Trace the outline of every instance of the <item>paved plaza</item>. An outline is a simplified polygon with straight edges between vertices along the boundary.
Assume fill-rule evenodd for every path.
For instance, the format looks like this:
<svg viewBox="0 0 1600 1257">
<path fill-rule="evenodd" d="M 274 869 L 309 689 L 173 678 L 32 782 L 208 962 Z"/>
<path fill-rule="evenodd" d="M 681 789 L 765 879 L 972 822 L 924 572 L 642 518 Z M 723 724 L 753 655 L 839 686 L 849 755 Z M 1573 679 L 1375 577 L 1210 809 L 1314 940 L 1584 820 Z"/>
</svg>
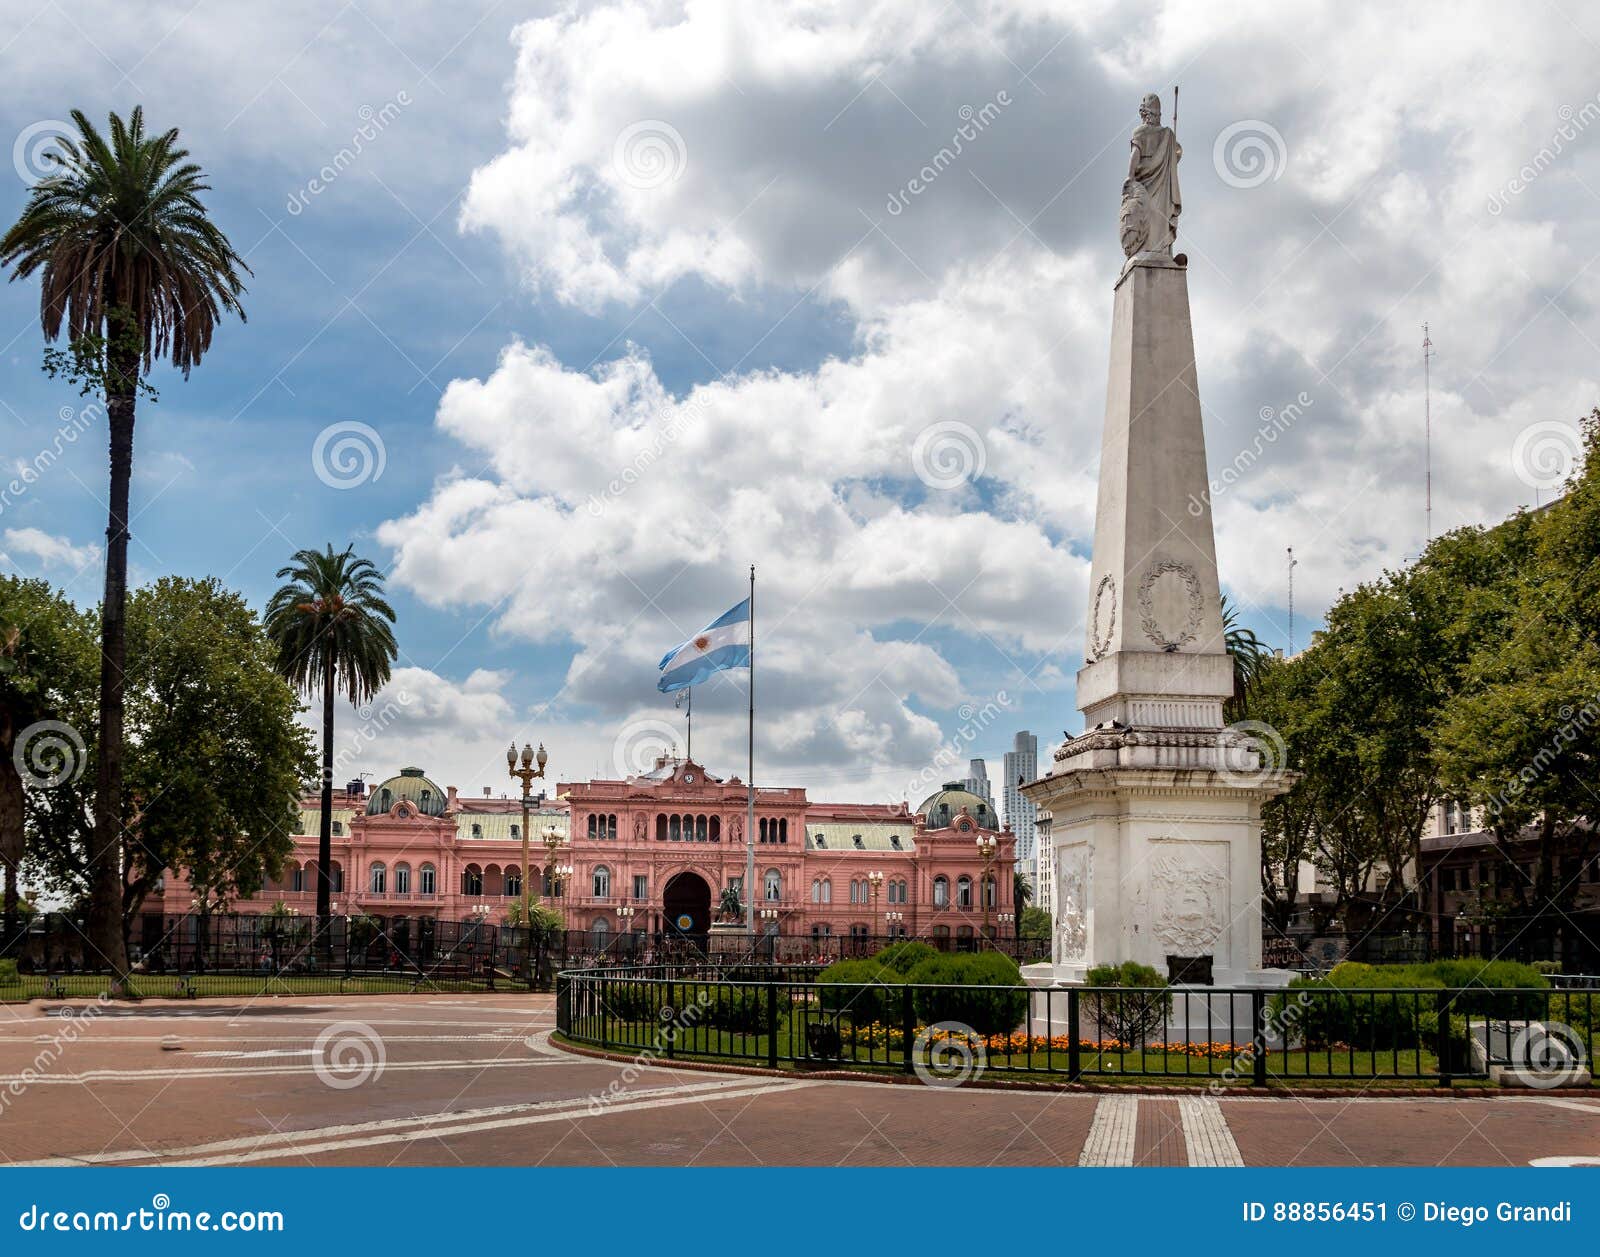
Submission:
<svg viewBox="0 0 1600 1257">
<path fill-rule="evenodd" d="M 954 1089 L 645 1067 L 623 1077 L 628 1065 L 573 1055 L 549 1044 L 555 1014 L 549 995 L 326 998 L 109 1005 L 91 1017 L 63 1018 L 60 1009 L 38 1004 L 0 1011 L 0 1157 L 10 1162 L 95 1165 L 947 1165 L 1523 1165 L 1548 1156 L 1600 1156 L 1600 1099 L 1542 1095 L 1391 1098 L 1211 1097 L 1148 1092 L 1046 1092 L 967 1087 Z"/>
</svg>

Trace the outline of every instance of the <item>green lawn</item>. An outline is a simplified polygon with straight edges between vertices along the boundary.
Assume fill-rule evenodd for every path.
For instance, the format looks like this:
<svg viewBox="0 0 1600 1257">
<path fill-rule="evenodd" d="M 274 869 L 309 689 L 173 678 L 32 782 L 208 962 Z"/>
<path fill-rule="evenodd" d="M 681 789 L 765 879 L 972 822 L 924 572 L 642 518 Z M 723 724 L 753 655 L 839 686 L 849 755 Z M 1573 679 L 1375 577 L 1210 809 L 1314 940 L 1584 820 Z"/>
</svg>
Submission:
<svg viewBox="0 0 1600 1257">
<path fill-rule="evenodd" d="M 1268 1054 L 1268 1086 L 1396 1086 L 1435 1087 L 1436 1057 L 1430 1052 L 1295 1051 Z M 770 1037 L 765 1034 L 740 1033 L 702 1025 L 683 1030 L 669 1047 L 665 1028 L 646 1022 L 609 1019 L 603 1028 L 593 1023 L 576 1027 L 580 1034 L 603 1034 L 611 1041 L 605 1049 L 619 1056 L 645 1056 L 654 1061 L 674 1059 L 767 1066 Z M 1103 1052 L 1085 1047 L 1079 1056 L 1082 1082 L 1105 1082 L 1248 1086 L 1254 1081 L 1250 1063 L 1227 1057 L 1198 1057 L 1185 1052 L 1158 1050 Z M 904 1067 L 900 1045 L 871 1044 L 844 1028 L 841 1060 L 806 1062 L 803 1016 L 780 1016 L 777 1043 L 778 1068 L 799 1071 L 828 1068 L 900 1073 Z M 1068 1053 L 1059 1046 L 1050 1051 L 986 1051 L 985 1070 L 990 1077 L 1061 1083 L 1067 1081 Z M 1457 1078 L 1456 1086 L 1485 1086 L 1486 1079 Z M 589 1046 L 582 1037 L 570 1041 Z"/>
</svg>

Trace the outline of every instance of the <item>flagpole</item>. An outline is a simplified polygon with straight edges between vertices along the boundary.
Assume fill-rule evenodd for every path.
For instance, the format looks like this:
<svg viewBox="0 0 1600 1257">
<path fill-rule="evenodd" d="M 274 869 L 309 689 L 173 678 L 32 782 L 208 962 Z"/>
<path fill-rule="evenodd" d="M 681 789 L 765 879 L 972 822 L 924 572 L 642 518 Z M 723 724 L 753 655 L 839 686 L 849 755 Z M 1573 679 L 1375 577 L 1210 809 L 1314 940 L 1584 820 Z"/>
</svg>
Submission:
<svg viewBox="0 0 1600 1257">
<path fill-rule="evenodd" d="M 749 647 L 749 696 L 747 740 L 747 814 L 745 831 L 746 847 L 745 881 L 746 917 L 747 931 L 753 936 L 755 931 L 754 864 L 755 819 L 754 814 L 755 788 L 753 766 L 754 722 L 754 602 L 755 568 L 753 563 L 750 568 L 750 592 L 747 606 Z"/>
<path fill-rule="evenodd" d="M 692 760 L 692 695 L 693 687 L 691 686 L 688 691 L 686 722 L 687 730 L 685 760 Z"/>
</svg>

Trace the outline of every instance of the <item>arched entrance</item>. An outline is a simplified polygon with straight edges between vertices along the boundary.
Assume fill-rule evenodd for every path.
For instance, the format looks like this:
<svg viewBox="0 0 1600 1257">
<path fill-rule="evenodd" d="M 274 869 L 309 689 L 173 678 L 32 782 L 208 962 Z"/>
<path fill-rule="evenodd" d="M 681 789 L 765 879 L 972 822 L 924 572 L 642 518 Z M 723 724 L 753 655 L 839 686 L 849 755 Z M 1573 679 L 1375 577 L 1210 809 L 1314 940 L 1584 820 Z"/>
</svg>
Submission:
<svg viewBox="0 0 1600 1257">
<path fill-rule="evenodd" d="M 709 884 L 697 874 L 685 871 L 676 875 L 669 880 L 663 892 L 663 916 L 669 933 L 685 935 L 703 935 L 707 933 L 711 919 L 711 896 Z"/>
</svg>

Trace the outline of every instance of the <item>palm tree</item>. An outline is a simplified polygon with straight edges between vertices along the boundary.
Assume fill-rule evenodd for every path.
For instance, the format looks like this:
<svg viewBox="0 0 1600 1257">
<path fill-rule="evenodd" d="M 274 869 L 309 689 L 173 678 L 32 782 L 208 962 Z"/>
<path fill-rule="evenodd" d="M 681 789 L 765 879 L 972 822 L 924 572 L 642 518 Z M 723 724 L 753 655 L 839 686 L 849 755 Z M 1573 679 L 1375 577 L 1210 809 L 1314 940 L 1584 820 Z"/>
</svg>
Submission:
<svg viewBox="0 0 1600 1257">
<path fill-rule="evenodd" d="M 47 354 L 46 369 L 104 394 L 110 445 L 110 484 L 101 640 L 100 708 L 93 841 L 89 855 L 90 940 L 115 974 L 127 971 L 122 908 L 122 775 L 124 743 L 125 618 L 129 493 L 136 398 L 156 361 L 167 357 L 186 377 L 207 351 L 226 312 L 245 317 L 238 299 L 249 268 L 209 217 L 198 195 L 210 188 L 179 142 L 177 129 L 149 136 L 137 106 L 126 121 L 111 113 L 109 143 L 79 110 L 71 113 L 78 135 L 64 140 L 55 156 L 59 168 L 34 186 L 19 218 L 0 241 L 0 264 L 13 268 L 12 280 L 41 274 L 41 327 L 48 342 L 67 332 L 68 355 Z"/>
<path fill-rule="evenodd" d="M 331 822 L 333 775 L 334 701 L 339 690 L 355 705 L 365 702 L 389 680 L 397 648 L 391 626 L 396 616 L 383 596 L 383 575 L 371 561 L 354 555 L 352 546 L 337 554 L 330 545 L 322 552 L 303 548 L 275 575 L 286 582 L 269 600 L 264 626 L 275 647 L 277 672 L 309 698 L 320 692 L 322 703 L 321 815 L 318 853 L 317 906 L 319 936 L 326 938 L 331 912 Z"/>
<path fill-rule="evenodd" d="M 1258 639 L 1253 630 L 1238 626 L 1237 613 L 1224 594 L 1221 599 L 1221 611 L 1225 645 L 1233 664 L 1234 693 L 1230 703 L 1232 717 L 1236 719 L 1242 716 L 1247 693 L 1268 666 L 1272 656 L 1270 649 Z"/>
</svg>

